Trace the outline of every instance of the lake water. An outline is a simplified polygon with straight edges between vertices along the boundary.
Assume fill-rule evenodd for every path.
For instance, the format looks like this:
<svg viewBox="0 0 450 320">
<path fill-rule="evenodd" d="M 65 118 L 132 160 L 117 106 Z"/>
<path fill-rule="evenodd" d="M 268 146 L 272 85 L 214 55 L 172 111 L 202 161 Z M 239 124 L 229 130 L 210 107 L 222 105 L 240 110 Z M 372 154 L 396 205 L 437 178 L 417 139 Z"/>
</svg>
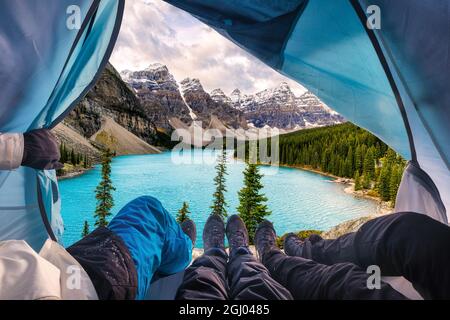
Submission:
<svg viewBox="0 0 450 320">
<path fill-rule="evenodd" d="M 209 214 L 214 189 L 213 180 L 215 175 L 214 162 L 215 156 L 207 151 L 195 151 L 192 156 L 193 163 L 175 164 L 169 152 L 155 155 L 123 156 L 115 158 L 112 164 L 112 180 L 117 190 L 114 193 L 115 206 L 112 211 L 114 215 L 129 201 L 141 195 L 150 195 L 159 199 L 169 212 L 175 216 L 185 200 L 189 202 L 192 219 L 197 223 L 197 247 L 202 247 L 201 236 L 204 224 Z M 260 168 L 263 174 L 264 192 L 269 199 L 268 205 L 272 213 L 271 218 L 279 235 L 289 232 L 310 229 L 326 230 L 346 220 L 374 213 L 377 206 L 376 202 L 355 197 L 344 192 L 344 185 L 333 183 L 331 178 L 306 171 L 290 168 L 277 168 L 264 166 Z M 88 220 L 92 231 L 94 223 L 93 213 L 96 205 L 94 190 L 100 180 L 100 166 L 96 167 L 83 175 L 75 178 L 64 180 L 59 183 L 62 200 L 62 215 L 65 223 L 64 244 L 69 246 L 80 238 L 84 221 Z M 238 202 L 237 193 L 242 186 L 244 163 L 233 161 L 228 165 L 227 189 L 228 214 L 235 213 Z"/>
</svg>

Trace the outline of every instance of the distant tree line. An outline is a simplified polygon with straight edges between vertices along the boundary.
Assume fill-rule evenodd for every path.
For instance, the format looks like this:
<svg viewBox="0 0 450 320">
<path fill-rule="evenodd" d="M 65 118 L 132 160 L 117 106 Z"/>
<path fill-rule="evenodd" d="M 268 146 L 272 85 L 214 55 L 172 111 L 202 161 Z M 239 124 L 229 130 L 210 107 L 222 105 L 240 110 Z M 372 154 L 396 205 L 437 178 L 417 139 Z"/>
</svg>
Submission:
<svg viewBox="0 0 450 320">
<path fill-rule="evenodd" d="M 82 154 L 77 152 L 72 148 L 69 149 L 64 143 L 61 143 L 60 148 L 60 162 L 64 164 L 70 164 L 74 166 L 78 166 L 82 165 L 85 168 L 89 168 L 93 165 L 91 161 L 86 153 Z"/>
<path fill-rule="evenodd" d="M 378 196 L 385 201 L 390 201 L 394 204 L 398 189 L 406 163 L 402 158 L 384 143 L 372 134 L 350 123 L 340 125 L 299 131 L 281 136 L 279 141 L 280 149 L 280 165 L 301 166 L 322 171 L 340 177 L 353 178 L 355 182 L 355 190 L 370 190 L 371 194 Z"/>
</svg>

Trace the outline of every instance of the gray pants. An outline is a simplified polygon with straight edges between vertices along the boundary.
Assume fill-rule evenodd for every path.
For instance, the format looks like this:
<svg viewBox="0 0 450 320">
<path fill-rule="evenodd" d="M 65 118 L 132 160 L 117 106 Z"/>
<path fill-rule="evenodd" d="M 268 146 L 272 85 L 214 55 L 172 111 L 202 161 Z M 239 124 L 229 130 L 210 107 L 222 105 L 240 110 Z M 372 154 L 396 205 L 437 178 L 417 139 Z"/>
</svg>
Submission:
<svg viewBox="0 0 450 320">
<path fill-rule="evenodd" d="M 186 300 L 292 300 L 290 292 L 271 277 L 268 270 L 253 256 L 247 248 L 240 248 L 234 251 L 228 262 L 228 255 L 224 250 L 213 248 L 200 257 L 196 259 L 193 263 L 185 272 L 183 283 L 179 289 L 177 295 L 177 299 Z"/>
</svg>

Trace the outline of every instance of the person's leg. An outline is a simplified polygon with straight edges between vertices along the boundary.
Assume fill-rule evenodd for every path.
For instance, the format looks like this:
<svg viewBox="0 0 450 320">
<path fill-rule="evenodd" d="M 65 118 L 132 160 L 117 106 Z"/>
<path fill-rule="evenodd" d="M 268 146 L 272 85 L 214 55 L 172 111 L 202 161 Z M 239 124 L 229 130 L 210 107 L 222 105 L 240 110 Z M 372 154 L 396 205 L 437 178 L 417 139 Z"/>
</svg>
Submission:
<svg viewBox="0 0 450 320">
<path fill-rule="evenodd" d="M 104 227 L 99 227 L 88 235 L 67 249 L 70 255 L 76 259 L 88 274 L 92 282 L 100 300 L 135 300 L 138 286 L 137 279 L 137 274 L 134 262 L 127 247 L 120 237 L 116 235 L 110 230 Z"/>
<path fill-rule="evenodd" d="M 100 228 L 87 237 L 68 249 L 69 253 L 76 258 L 89 274 L 101 298 L 110 299 L 144 299 L 152 279 L 155 273 L 167 275 L 179 272 L 185 269 L 191 260 L 192 254 L 192 241 L 183 231 L 176 221 L 163 207 L 159 201 L 152 197 L 147 196 L 138 198 L 127 204 L 112 220 L 107 228 Z M 134 292 L 127 294 L 112 294 L 108 291 L 127 286 L 134 286 Z"/>
<path fill-rule="evenodd" d="M 197 258 L 185 272 L 182 284 L 178 290 L 176 299 L 181 300 L 226 300 L 229 298 L 228 291 L 228 286 L 226 278 L 226 272 L 228 256 L 224 247 L 224 224 L 222 218 L 216 215 L 211 215 L 208 219 L 204 227 L 203 234 L 203 241 L 205 253 L 201 257 Z"/>
<path fill-rule="evenodd" d="M 296 300 L 402 300 L 407 298 L 395 290 L 388 284 L 381 282 L 379 289 L 369 289 L 367 283 L 370 275 L 365 272 L 357 266 L 351 263 L 339 263 L 328 266 L 306 259 L 299 257 L 291 257 L 286 255 L 278 249 L 274 248 L 264 253 L 262 259 L 263 264 L 268 268 L 272 277 L 287 288 Z"/>
<path fill-rule="evenodd" d="M 186 269 L 182 284 L 178 290 L 176 298 L 178 300 L 229 300 L 228 290 L 228 286 L 226 278 L 226 272 L 228 256 L 226 252 L 222 249 L 216 248 L 212 248 L 194 261 L 191 266 Z"/>
<path fill-rule="evenodd" d="M 289 256 L 295 256 L 316 261 L 322 264 L 329 265 L 336 263 L 346 262 L 357 263 L 355 248 L 355 242 L 354 241 L 356 233 L 352 232 L 344 235 L 336 239 L 330 240 L 321 238 L 319 235 L 313 235 L 303 241 L 296 234 L 291 233 L 286 236 L 284 240 L 284 251 Z"/>
<path fill-rule="evenodd" d="M 270 276 L 269 272 L 262 263 L 258 261 L 251 252 L 249 248 L 248 234 L 244 222 L 237 216 L 231 216 L 227 224 L 227 235 L 230 246 L 230 260 L 228 264 L 228 270 L 227 275 L 230 288 L 230 297 L 235 300 L 290 300 L 292 297 L 288 290 L 281 285 Z"/>
<path fill-rule="evenodd" d="M 228 279 L 230 286 L 230 296 L 235 300 L 293 300 L 291 293 L 283 286 L 272 277 L 266 267 L 260 262 L 256 258 L 247 247 L 242 247 L 235 250 L 228 265 Z"/>
<path fill-rule="evenodd" d="M 255 236 L 255 243 L 260 259 L 270 272 L 273 278 L 290 290 L 295 299 L 330 299 L 334 300 L 349 299 L 404 299 L 406 298 L 387 284 L 382 282 L 380 289 L 372 290 L 369 289 L 367 283 L 369 275 L 355 265 L 350 263 L 340 263 L 329 266 L 317 263 L 317 262 L 299 257 L 290 257 L 281 252 L 276 246 L 276 234 L 272 224 L 268 221 L 265 221 L 258 226 Z"/>
<path fill-rule="evenodd" d="M 320 263 L 329 264 L 345 261 L 354 263 L 364 269 L 372 265 L 376 265 L 380 267 L 383 276 L 402 276 L 409 280 L 420 294 L 427 299 L 450 299 L 450 270 L 448 266 L 450 262 L 450 227 L 422 214 L 412 213 L 397 213 L 377 218 L 366 223 L 355 233 L 349 234 L 334 240 L 324 240 L 306 241 L 302 249 L 297 251 L 305 258 L 310 258 Z M 292 254 L 292 250 L 285 250 Z"/>
</svg>

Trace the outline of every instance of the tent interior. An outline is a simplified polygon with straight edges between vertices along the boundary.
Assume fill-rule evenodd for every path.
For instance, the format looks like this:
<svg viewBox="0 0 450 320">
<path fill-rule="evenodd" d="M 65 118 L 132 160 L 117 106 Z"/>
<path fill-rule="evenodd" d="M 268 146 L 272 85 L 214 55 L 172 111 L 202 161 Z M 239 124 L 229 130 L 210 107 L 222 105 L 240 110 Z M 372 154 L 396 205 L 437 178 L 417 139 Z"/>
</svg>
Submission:
<svg viewBox="0 0 450 320">
<path fill-rule="evenodd" d="M 450 2 L 446 0 L 423 1 L 419 0 L 282 0 L 278 1 L 248 0 L 209 1 L 205 0 L 166 0 L 172 5 L 186 11 L 275 70 L 298 82 L 347 119 L 374 134 L 409 161 L 400 186 L 395 210 L 416 212 L 428 215 L 443 223 L 449 223 L 447 210 L 450 206 L 450 113 Z M 95 83 L 109 59 L 119 32 L 124 9 L 124 0 L 65 0 L 25 1 L 0 0 L 0 53 L 0 82 L 2 86 L 0 98 L 0 132 L 26 132 L 33 129 L 55 127 Z M 41 171 L 22 167 L 14 171 L 0 171 L 0 240 L 24 239 L 37 251 L 48 238 L 59 240 L 63 231 L 56 173 L 52 171 Z M 66 9 L 78 5 L 82 19 L 79 28 L 67 28 Z M 162 283 L 163 279 L 152 287 L 149 298 L 170 298 L 169 286 Z M 381 28 L 375 28 L 367 23 L 374 5 L 382 12 Z M 170 279 L 175 287 L 180 277 L 176 275 Z"/>
</svg>

